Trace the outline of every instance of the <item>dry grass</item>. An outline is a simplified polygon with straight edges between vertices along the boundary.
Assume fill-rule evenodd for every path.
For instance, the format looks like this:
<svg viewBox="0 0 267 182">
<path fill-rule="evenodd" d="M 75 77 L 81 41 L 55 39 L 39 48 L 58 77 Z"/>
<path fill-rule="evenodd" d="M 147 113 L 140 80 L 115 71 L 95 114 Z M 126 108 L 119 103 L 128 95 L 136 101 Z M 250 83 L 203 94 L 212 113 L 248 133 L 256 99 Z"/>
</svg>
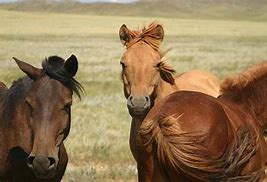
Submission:
<svg viewBox="0 0 267 182">
<path fill-rule="evenodd" d="M 263 22 L 212 20 L 190 20 L 170 18 L 155 18 L 108 16 L 80 15 L 48 13 L 28 13 L 0 10 L 0 22 L 1 26 L 0 33 L 0 78 L 10 86 L 12 81 L 23 75 L 16 66 L 10 57 L 14 56 L 38 66 L 44 57 L 56 54 L 66 58 L 73 52 L 79 59 L 80 67 L 77 79 L 84 85 L 86 92 L 81 101 L 76 100 L 73 107 L 73 114 L 71 132 L 65 143 L 69 154 L 70 159 L 64 181 L 136 181 L 136 167 L 128 146 L 128 140 L 130 124 L 130 118 L 127 111 L 119 76 L 120 69 L 119 60 L 124 49 L 119 42 L 117 32 L 121 24 L 125 23 L 131 27 L 135 28 L 156 19 L 162 23 L 165 29 L 165 38 L 163 48 L 173 48 L 168 56 L 168 60 L 178 73 L 184 71 L 192 69 L 202 69 L 212 72 L 221 78 L 230 73 L 236 73 L 246 67 L 267 58 L 267 24 Z"/>
<path fill-rule="evenodd" d="M 88 3 L 86 4 L 68 0 L 58 2 L 54 2 L 42 0 L 23 0 L 22 2 L 0 5 L 0 7 L 10 10 L 17 11 L 22 11 L 37 12 L 41 11 L 46 12 L 74 13 L 83 14 L 128 16 L 165 17 L 176 17 L 190 19 L 226 19 L 262 21 L 267 21 L 267 7 L 266 0 L 190 0 L 140 0 L 135 3 L 126 4 L 110 3 Z"/>
</svg>

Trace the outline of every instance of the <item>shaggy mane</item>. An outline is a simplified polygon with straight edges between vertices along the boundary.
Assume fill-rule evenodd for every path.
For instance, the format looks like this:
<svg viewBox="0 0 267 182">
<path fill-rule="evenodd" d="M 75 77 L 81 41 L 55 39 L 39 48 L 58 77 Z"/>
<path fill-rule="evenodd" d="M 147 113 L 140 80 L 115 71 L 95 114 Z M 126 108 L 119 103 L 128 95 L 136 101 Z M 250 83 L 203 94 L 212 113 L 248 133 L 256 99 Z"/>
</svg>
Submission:
<svg viewBox="0 0 267 182">
<path fill-rule="evenodd" d="M 248 87 L 256 81 L 262 78 L 263 77 L 267 76 L 267 61 L 266 61 L 252 67 L 252 68 L 247 69 L 245 72 L 241 73 L 241 74 L 226 78 L 222 83 L 220 89 L 221 94 L 232 93 L 234 93 L 242 91 Z"/>
</svg>

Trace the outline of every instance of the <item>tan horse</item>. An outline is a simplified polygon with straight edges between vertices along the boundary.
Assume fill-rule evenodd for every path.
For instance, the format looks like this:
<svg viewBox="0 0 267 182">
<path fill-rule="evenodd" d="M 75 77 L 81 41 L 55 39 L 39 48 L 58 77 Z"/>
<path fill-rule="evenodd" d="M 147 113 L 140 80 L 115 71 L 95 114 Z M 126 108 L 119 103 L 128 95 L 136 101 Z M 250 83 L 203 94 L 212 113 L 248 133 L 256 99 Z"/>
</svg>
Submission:
<svg viewBox="0 0 267 182">
<path fill-rule="evenodd" d="M 226 79 L 222 84 L 221 89 L 222 95 L 217 98 L 211 97 L 202 93 L 186 91 L 176 92 L 166 97 L 155 105 L 149 112 L 141 125 L 139 140 L 146 144 L 143 150 L 143 159 L 140 167 L 142 171 L 141 181 L 165 182 L 163 181 L 229 181 L 250 182 L 263 181 L 265 177 L 264 172 L 267 152 L 263 132 L 267 125 L 267 61 L 251 68 L 240 75 Z"/>
<path fill-rule="evenodd" d="M 167 95 L 178 90 L 189 90 L 202 92 L 215 97 L 219 96 L 219 91 L 220 81 L 212 74 L 202 71 L 195 70 L 186 72 L 175 77 L 173 77 L 175 70 L 166 64 L 162 59 L 165 54 L 160 52 L 159 48 L 164 36 L 164 31 L 162 26 L 154 22 L 147 27 L 140 30 L 134 31 L 127 28 L 126 25 L 122 25 L 119 31 L 120 39 L 123 45 L 127 48 L 121 59 L 122 72 L 121 75 L 123 83 L 125 96 L 127 99 L 127 105 L 129 112 L 132 117 L 130 140 L 130 145 L 131 151 L 138 165 L 142 157 L 140 147 L 138 146 L 137 135 L 141 122 L 149 110 L 153 107 L 154 103 L 161 99 Z"/>
</svg>

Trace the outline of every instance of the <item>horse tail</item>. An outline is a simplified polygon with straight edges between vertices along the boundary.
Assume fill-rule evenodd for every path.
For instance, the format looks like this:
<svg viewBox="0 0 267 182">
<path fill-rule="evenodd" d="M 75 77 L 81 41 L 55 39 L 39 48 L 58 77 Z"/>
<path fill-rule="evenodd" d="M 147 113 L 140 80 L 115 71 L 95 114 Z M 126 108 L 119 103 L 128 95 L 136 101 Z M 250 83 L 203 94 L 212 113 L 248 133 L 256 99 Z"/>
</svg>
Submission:
<svg viewBox="0 0 267 182">
<path fill-rule="evenodd" d="M 181 172 L 186 175 L 201 181 L 254 181 L 258 181 L 262 174 L 261 170 L 245 176 L 239 176 L 242 169 L 256 152 L 258 148 L 257 138 L 253 134 L 247 127 L 243 126 L 238 129 L 233 140 L 224 150 L 223 154 L 216 159 L 210 158 L 208 149 L 203 146 L 206 136 L 203 132 L 184 133 L 177 121 L 180 117 L 170 116 L 163 119 L 149 120 L 144 120 L 140 129 L 140 135 L 144 141 L 144 146 L 155 142 L 157 150 L 158 159 L 163 168 L 166 167 L 170 168 L 176 172 Z"/>
</svg>

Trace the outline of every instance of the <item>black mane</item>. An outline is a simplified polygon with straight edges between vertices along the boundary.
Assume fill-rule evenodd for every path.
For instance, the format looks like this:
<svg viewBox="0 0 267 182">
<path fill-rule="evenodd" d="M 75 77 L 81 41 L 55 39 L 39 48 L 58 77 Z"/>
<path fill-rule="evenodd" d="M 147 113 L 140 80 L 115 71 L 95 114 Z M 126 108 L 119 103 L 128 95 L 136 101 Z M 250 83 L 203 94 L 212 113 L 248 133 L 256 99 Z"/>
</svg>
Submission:
<svg viewBox="0 0 267 182">
<path fill-rule="evenodd" d="M 68 73 L 64 67 L 64 64 L 65 60 L 60 57 L 56 56 L 52 56 L 47 58 L 42 62 L 42 67 L 44 72 L 50 77 L 59 81 L 69 88 L 80 98 L 81 98 L 81 92 L 83 92 L 83 88 L 81 84 L 77 81 Z"/>
</svg>

